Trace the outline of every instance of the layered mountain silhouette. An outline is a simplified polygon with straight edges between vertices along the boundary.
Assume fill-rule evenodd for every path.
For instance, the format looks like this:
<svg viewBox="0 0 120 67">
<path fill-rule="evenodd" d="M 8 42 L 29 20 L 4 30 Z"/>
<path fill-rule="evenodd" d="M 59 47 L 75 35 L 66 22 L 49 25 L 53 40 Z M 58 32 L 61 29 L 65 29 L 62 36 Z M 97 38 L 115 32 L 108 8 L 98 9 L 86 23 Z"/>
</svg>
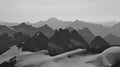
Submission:
<svg viewBox="0 0 120 67">
<path fill-rule="evenodd" d="M 32 25 L 27 25 L 26 23 L 22 23 L 16 26 L 12 26 L 12 29 L 16 32 L 21 32 L 28 35 L 32 36 L 36 33 L 38 32 L 37 28 L 30 26 Z"/>
<path fill-rule="evenodd" d="M 11 29 L 5 25 L 0 25 L 0 35 L 5 34 L 3 33 L 13 34 L 14 32 L 15 31 Z"/>
<path fill-rule="evenodd" d="M 53 36 L 55 32 L 53 29 L 46 24 L 43 26 L 38 28 L 38 30 L 42 32 L 43 34 L 49 38 Z"/>
<path fill-rule="evenodd" d="M 111 33 L 115 35 L 116 36 L 120 36 L 120 23 L 118 23 L 114 25 L 110 28 Z"/>
<path fill-rule="evenodd" d="M 120 45 L 120 37 L 118 36 L 116 36 L 112 34 L 109 34 L 103 38 L 111 45 Z"/>
<path fill-rule="evenodd" d="M 69 27 L 71 27 L 77 30 L 82 29 L 85 27 L 89 28 L 90 31 L 96 36 L 100 36 L 104 37 L 111 33 L 117 36 L 120 36 L 119 32 L 120 34 L 119 30 L 120 32 L 119 28 L 120 26 L 120 23 L 115 22 L 115 23 L 111 25 L 113 26 L 104 26 L 104 24 L 102 25 L 103 24 L 98 24 L 86 22 L 77 20 L 73 22 L 71 21 L 63 21 L 58 19 L 54 17 L 50 18 L 49 19 L 44 21 L 40 21 L 36 23 L 23 22 L 28 25 L 29 25 L 29 28 L 32 24 L 33 27 L 38 27 L 36 28 L 43 26 L 47 24 L 48 26 L 54 29 L 64 28 Z M 10 24 L 5 24 L 1 23 L 2 25 L 11 26 L 15 28 L 14 26 L 16 26 L 16 24 L 17 26 L 22 25 L 22 23 L 18 25 L 17 25 L 19 23 L 15 24 L 12 24 L 8 25 Z M 20 31 L 22 30 L 17 30 L 19 31 Z M 112 23 L 114 22 L 109 22 Z M 16 30 L 18 29 L 14 29 Z"/>
<path fill-rule="evenodd" d="M 23 49 L 23 51 L 33 51 L 31 52 L 35 51 L 33 52 L 40 50 L 48 50 L 48 39 L 45 35 L 40 32 L 37 33 L 32 37 L 24 41 L 19 44 L 18 43 L 18 47 L 22 47 Z"/>
<path fill-rule="evenodd" d="M 60 30 L 56 30 L 54 36 L 49 39 L 57 45 L 63 48 L 67 51 L 68 50 L 70 50 L 70 48 L 73 49 L 73 47 L 77 47 L 86 48 L 89 46 L 88 44 L 80 34 L 75 30 L 74 30 L 70 32 L 69 30 L 63 29 L 58 29 Z"/>
<path fill-rule="evenodd" d="M 105 41 L 102 37 L 98 36 L 96 36 L 92 41 L 90 45 L 90 46 L 92 49 L 91 53 L 92 52 L 95 53 L 99 53 L 110 47 L 109 43 Z"/>
<path fill-rule="evenodd" d="M 31 25 L 29 25 L 25 23 L 21 23 L 21 24 L 14 26 L 11 27 L 14 32 L 22 32 L 24 34 L 31 36 L 35 35 L 36 33 L 40 31 L 46 35 L 47 37 L 51 37 L 54 33 L 54 30 L 46 24 L 46 25 L 43 26 L 38 28 L 34 27 Z"/>
<path fill-rule="evenodd" d="M 0 53 L 2 53 L 8 49 L 8 47 L 15 45 L 16 45 L 23 48 L 23 51 L 34 51 L 45 50 L 49 50 L 50 54 L 53 55 L 54 55 L 68 51 L 80 48 L 83 49 L 91 50 L 91 52 L 96 53 L 94 52 L 98 53 L 101 52 L 107 48 L 114 45 L 119 45 L 120 41 L 120 40 L 119 36 L 115 36 L 120 34 L 119 33 L 120 24 L 116 24 L 111 27 L 106 27 L 102 25 L 98 24 L 89 23 L 77 20 L 73 22 L 71 21 L 65 21 L 59 20 L 56 18 L 49 18 L 49 19 L 45 21 L 41 21 L 37 23 L 34 23 L 30 25 L 30 24 L 31 23 L 27 24 L 24 22 L 17 25 L 12 26 L 0 25 L 0 42 L 1 46 L 0 49 Z"/>
<path fill-rule="evenodd" d="M 13 34 L 15 35 L 10 36 L 10 35 L 6 33 L 0 36 L 0 54 L 1 54 L 5 51 L 9 49 L 9 47 L 13 46 L 14 45 L 18 44 L 25 40 L 31 38 L 27 35 L 22 34 L 24 33 L 19 32 L 17 33 Z"/>
<path fill-rule="evenodd" d="M 0 25 L 12 26 L 19 24 L 20 23 L 14 22 L 12 22 L 0 21 Z"/>
<path fill-rule="evenodd" d="M 75 21 L 71 24 L 68 26 L 72 27 L 77 30 L 82 29 L 85 27 L 85 28 L 89 28 L 94 35 L 97 36 L 102 36 L 103 37 L 109 34 L 110 33 L 109 28 L 99 24 L 88 23 L 83 21 L 75 20 L 77 21 Z"/>
<path fill-rule="evenodd" d="M 73 22 L 69 21 L 63 21 L 58 19 L 54 17 L 50 18 L 49 19 L 44 21 L 40 21 L 36 23 L 33 23 L 32 26 L 37 27 L 38 27 L 42 26 L 46 24 L 53 28 L 53 29 L 66 28 L 66 27 Z"/>
<path fill-rule="evenodd" d="M 78 32 L 80 33 L 80 35 L 84 36 L 83 37 L 87 42 L 88 43 L 90 44 L 91 42 L 95 37 L 95 36 L 89 29 L 85 27 L 86 28 L 84 28 L 80 30 L 79 28 Z"/>
</svg>

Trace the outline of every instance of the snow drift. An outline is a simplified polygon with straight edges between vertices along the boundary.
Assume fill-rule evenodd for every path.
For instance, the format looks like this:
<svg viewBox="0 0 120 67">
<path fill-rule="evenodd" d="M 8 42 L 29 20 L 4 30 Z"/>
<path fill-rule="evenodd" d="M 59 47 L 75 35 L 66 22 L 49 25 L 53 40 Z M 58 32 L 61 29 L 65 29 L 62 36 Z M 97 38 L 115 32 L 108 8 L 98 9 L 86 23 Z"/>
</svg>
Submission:
<svg viewBox="0 0 120 67">
<path fill-rule="evenodd" d="M 120 47 L 111 47 L 102 52 L 102 53 L 94 55 L 85 55 L 82 53 L 86 50 L 82 49 L 79 49 L 64 53 L 56 56 L 50 56 L 45 54 L 49 52 L 46 50 L 41 51 L 37 52 L 22 52 L 19 48 L 18 50 L 16 49 L 17 52 L 14 51 L 15 50 L 16 47 L 14 45 L 14 50 L 13 49 L 12 47 L 9 51 L 8 51 L 2 55 L 0 57 L 1 60 L 2 58 L 6 60 L 4 60 L 5 62 L 6 61 L 14 56 L 16 56 L 16 58 L 17 64 L 16 62 L 15 67 L 27 67 L 25 66 L 30 67 L 109 67 L 117 61 L 119 61 L 120 59 Z M 12 53 L 12 50 L 15 52 Z M 3 59 L 2 61 L 0 60 L 2 63 L 3 61 Z M 8 59 L 5 59 L 6 57 Z"/>
</svg>

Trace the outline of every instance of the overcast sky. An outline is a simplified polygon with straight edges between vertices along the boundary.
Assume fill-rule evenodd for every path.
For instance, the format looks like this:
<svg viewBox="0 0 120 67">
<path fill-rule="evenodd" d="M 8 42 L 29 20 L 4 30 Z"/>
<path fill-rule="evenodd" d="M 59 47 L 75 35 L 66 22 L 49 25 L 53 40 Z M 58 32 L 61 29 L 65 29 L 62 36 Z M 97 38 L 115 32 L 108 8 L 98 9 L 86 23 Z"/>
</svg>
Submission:
<svg viewBox="0 0 120 67">
<path fill-rule="evenodd" d="M 77 19 L 85 21 L 103 21 L 120 21 L 120 0 L 0 0 L 0 20 L 2 21 L 19 22 L 28 21 L 32 22 L 36 22 L 40 20 L 45 20 L 49 18 L 50 17 L 57 17 L 58 19 L 67 20 L 75 20 Z"/>
</svg>

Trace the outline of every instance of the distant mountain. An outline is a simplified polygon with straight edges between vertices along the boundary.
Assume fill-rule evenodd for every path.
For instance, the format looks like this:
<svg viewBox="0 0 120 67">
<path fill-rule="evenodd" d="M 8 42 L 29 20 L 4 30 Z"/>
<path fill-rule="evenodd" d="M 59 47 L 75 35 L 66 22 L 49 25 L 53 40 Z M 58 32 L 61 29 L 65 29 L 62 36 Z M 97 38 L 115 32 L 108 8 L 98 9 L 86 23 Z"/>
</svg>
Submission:
<svg viewBox="0 0 120 67">
<path fill-rule="evenodd" d="M 90 44 L 91 42 L 95 37 L 95 36 L 89 29 L 85 27 L 86 28 L 84 28 L 80 30 L 79 28 L 78 32 L 80 33 L 80 35 L 84 36 L 83 37 L 87 42 L 88 43 Z"/>
<path fill-rule="evenodd" d="M 1 25 L 11 26 L 16 25 L 20 23 L 14 22 L 10 22 L 0 21 L 0 25 Z"/>
<path fill-rule="evenodd" d="M 110 34 L 104 37 L 104 39 L 111 45 L 120 45 L 120 36 L 116 36 L 112 34 Z"/>
<path fill-rule="evenodd" d="M 33 23 L 32 26 L 37 27 L 38 27 L 42 26 L 46 24 L 54 29 L 65 28 L 70 24 L 73 22 L 69 21 L 65 21 L 59 20 L 56 18 L 52 17 L 52 18 L 47 19 L 49 20 L 44 21 L 40 21 L 36 23 Z"/>
<path fill-rule="evenodd" d="M 18 44 L 18 47 L 24 48 L 21 50 L 26 51 L 30 51 L 35 52 L 41 50 L 48 50 L 48 39 L 43 33 L 39 32 L 37 33 L 32 37 Z"/>
<path fill-rule="evenodd" d="M 85 27 L 90 29 L 92 33 L 96 36 L 102 36 L 103 37 L 109 34 L 110 33 L 109 28 L 99 24 L 88 23 L 83 21 L 75 20 L 77 21 L 75 21 L 71 24 L 69 26 L 77 30 L 82 29 Z"/>
<path fill-rule="evenodd" d="M 70 32 L 69 30 L 65 29 L 58 29 L 60 30 L 56 30 L 54 35 L 50 38 L 50 42 L 51 41 L 56 44 L 56 45 L 61 47 L 67 51 L 72 50 L 70 49 L 81 48 L 87 48 L 88 46 L 88 44 L 78 32 L 74 30 Z"/>
<path fill-rule="evenodd" d="M 120 36 L 120 23 L 118 23 L 114 25 L 110 28 L 111 33 L 117 36 Z"/>
<path fill-rule="evenodd" d="M 12 35 L 10 35 L 6 33 L 5 33 L 2 35 L 0 35 L 0 47 L 1 45 L 0 50 L 0 54 L 7 50 L 8 48 L 12 46 L 20 43 L 25 40 L 31 38 L 27 35 L 25 35 L 20 32 L 16 33 Z"/>
<path fill-rule="evenodd" d="M 10 27 L 4 25 L 0 25 L 0 35 L 5 33 L 12 34 L 14 33 L 14 29 L 13 31 Z"/>
<path fill-rule="evenodd" d="M 21 23 L 21 24 L 14 26 L 10 27 L 16 32 L 21 32 L 28 35 L 32 36 L 36 33 L 38 32 L 37 28 L 33 27 L 32 26 L 25 23 Z"/>
<path fill-rule="evenodd" d="M 111 27 L 118 23 L 120 23 L 120 22 L 111 21 L 109 22 L 103 22 L 102 25 L 109 27 Z"/>
<path fill-rule="evenodd" d="M 99 53 L 110 47 L 109 43 L 105 41 L 102 37 L 98 36 L 96 36 L 92 41 L 90 45 L 90 47 L 91 47 L 93 51 L 91 52 L 95 53 Z"/>
<path fill-rule="evenodd" d="M 53 29 L 46 24 L 43 26 L 38 28 L 39 32 L 40 31 L 49 38 L 53 36 L 55 32 Z"/>
</svg>

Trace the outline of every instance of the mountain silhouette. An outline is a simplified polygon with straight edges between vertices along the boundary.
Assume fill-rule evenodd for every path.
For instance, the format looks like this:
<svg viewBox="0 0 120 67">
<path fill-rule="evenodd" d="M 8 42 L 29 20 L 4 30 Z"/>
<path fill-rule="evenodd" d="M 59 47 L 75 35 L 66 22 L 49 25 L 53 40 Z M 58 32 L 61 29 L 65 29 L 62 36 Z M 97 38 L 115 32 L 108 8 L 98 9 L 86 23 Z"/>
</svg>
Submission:
<svg viewBox="0 0 120 67">
<path fill-rule="evenodd" d="M 120 36 L 120 23 L 118 23 L 114 25 L 110 28 L 111 33 L 115 35 L 116 36 Z"/>
<path fill-rule="evenodd" d="M 32 37 L 24 41 L 19 44 L 18 45 L 19 49 L 21 46 L 23 49 L 23 51 L 32 51 L 33 52 L 41 50 L 48 50 L 48 39 L 43 33 L 39 32 L 37 33 Z"/>
<path fill-rule="evenodd" d="M 111 34 L 108 35 L 103 38 L 111 45 L 120 45 L 120 37 L 118 36 L 116 36 L 111 33 Z"/>
<path fill-rule="evenodd" d="M 79 47 L 80 48 L 87 48 L 88 46 L 88 44 L 78 32 L 74 30 L 70 32 L 69 30 L 65 29 L 58 29 L 60 30 L 56 30 L 54 35 L 50 38 L 50 42 L 51 41 L 56 44 L 56 45 L 61 47 L 67 51 L 72 50 L 70 49 L 74 49 L 74 47 L 71 48 L 70 46 L 76 46 L 74 43 L 74 42 L 71 41 L 71 39 L 75 41 L 81 42 L 77 44 L 77 48 Z M 80 45 L 80 43 L 81 43 L 81 44 Z"/>
<path fill-rule="evenodd" d="M 19 24 L 20 23 L 14 22 L 12 22 L 0 21 L 0 25 L 12 26 Z"/>
<path fill-rule="evenodd" d="M 99 53 L 110 47 L 110 44 L 109 46 L 108 42 L 105 41 L 102 37 L 98 36 L 96 36 L 92 41 L 90 45 L 91 49 L 92 47 L 92 52 L 95 53 Z"/>
<path fill-rule="evenodd" d="M 54 29 L 65 28 L 70 24 L 73 22 L 69 21 L 63 21 L 58 19 L 54 17 L 53 17 L 49 18 L 49 19 L 44 21 L 40 21 L 36 23 L 33 23 L 32 26 L 36 27 L 40 27 L 46 24 Z"/>
<path fill-rule="evenodd" d="M 55 32 L 53 29 L 46 24 L 43 26 L 38 28 L 39 32 L 40 31 L 49 38 L 53 36 Z"/>
<path fill-rule="evenodd" d="M 90 44 L 91 42 L 95 37 L 95 36 L 89 29 L 85 27 L 86 28 L 84 28 L 80 30 L 77 31 L 81 34 L 79 35 L 82 35 L 83 37 L 87 42 L 88 43 Z"/>
<path fill-rule="evenodd" d="M 11 28 L 5 25 L 0 25 L 0 35 L 5 34 L 3 33 L 13 34 L 14 32 L 14 30 L 10 29 Z"/>
<path fill-rule="evenodd" d="M 21 32 L 28 35 L 32 36 L 36 33 L 38 32 L 37 28 L 33 27 L 32 26 L 25 23 L 21 23 L 21 24 L 14 26 L 12 26 L 12 29 L 16 32 Z"/>
<path fill-rule="evenodd" d="M 0 54 L 1 54 L 5 51 L 7 50 L 10 45 L 11 44 L 6 44 L 10 41 L 11 37 L 6 33 L 2 34 L 4 35 L 0 35 Z"/>
<path fill-rule="evenodd" d="M 85 28 L 89 28 L 92 33 L 96 36 L 102 36 L 103 37 L 109 34 L 110 33 L 109 28 L 104 26 L 100 24 L 89 23 L 82 21 L 77 20 L 75 21 L 71 24 L 69 26 L 77 30 L 82 29 L 85 27 Z"/>
<path fill-rule="evenodd" d="M 21 43 L 21 42 L 30 38 L 30 36 L 20 33 L 22 32 L 18 32 L 14 34 L 10 36 L 10 35 L 6 33 L 0 36 L 0 45 L 1 43 L 0 47 L 1 45 L 0 50 L 0 54 L 1 54 L 5 51 L 9 49 L 9 47 L 10 47 L 17 44 Z"/>
</svg>

